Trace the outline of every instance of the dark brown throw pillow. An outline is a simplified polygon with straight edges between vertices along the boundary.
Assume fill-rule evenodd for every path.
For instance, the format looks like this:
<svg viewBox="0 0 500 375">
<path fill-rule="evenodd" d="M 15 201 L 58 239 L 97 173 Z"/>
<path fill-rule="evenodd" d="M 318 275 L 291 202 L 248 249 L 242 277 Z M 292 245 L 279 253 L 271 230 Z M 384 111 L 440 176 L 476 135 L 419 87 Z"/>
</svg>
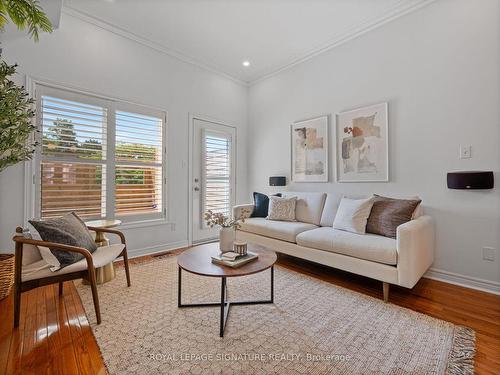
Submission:
<svg viewBox="0 0 500 375">
<path fill-rule="evenodd" d="M 369 217 L 367 223 L 366 232 L 392 238 L 396 238 L 396 231 L 398 226 L 411 220 L 412 215 L 416 208 L 421 202 L 421 200 L 415 200 L 397 199 L 374 195 L 374 203 Z"/>
<path fill-rule="evenodd" d="M 85 224 L 74 211 L 61 217 L 48 219 L 41 221 L 30 220 L 29 222 L 38 232 L 42 240 L 62 244 L 84 248 L 93 253 L 97 248 L 96 244 Z M 50 250 L 59 261 L 61 269 L 84 258 L 82 254 L 64 251 L 51 248 Z"/>
</svg>

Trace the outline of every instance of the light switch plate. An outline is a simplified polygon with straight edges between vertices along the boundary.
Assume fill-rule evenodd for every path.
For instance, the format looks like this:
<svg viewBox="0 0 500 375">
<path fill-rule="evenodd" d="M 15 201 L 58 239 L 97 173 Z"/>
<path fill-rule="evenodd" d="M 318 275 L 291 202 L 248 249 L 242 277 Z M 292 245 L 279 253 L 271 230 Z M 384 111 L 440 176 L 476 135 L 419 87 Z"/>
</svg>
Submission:
<svg viewBox="0 0 500 375">
<path fill-rule="evenodd" d="M 491 247 L 483 247 L 483 260 L 491 261 L 495 261 L 495 249 Z"/>
<path fill-rule="evenodd" d="M 469 145 L 461 145 L 460 148 L 460 159 L 466 159 L 471 158 L 471 146 Z"/>
</svg>

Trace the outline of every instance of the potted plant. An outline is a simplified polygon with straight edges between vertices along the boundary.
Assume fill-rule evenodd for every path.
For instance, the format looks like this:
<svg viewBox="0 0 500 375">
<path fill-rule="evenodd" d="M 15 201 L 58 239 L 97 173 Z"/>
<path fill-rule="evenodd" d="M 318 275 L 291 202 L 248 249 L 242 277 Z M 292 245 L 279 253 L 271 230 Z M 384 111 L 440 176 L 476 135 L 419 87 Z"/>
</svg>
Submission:
<svg viewBox="0 0 500 375">
<path fill-rule="evenodd" d="M 36 143 L 29 140 L 35 128 L 33 124 L 34 111 L 33 103 L 23 86 L 16 85 L 9 77 L 15 75 L 17 65 L 10 65 L 1 60 L 0 65 L 0 172 L 9 166 L 22 161 L 28 160 L 32 157 Z M 40 31 L 52 32 L 52 24 L 41 8 L 38 0 L 0 0 L 0 32 L 10 19 L 20 31 L 28 28 L 28 35 L 38 42 Z"/>
<path fill-rule="evenodd" d="M 33 124 L 34 112 L 33 103 L 23 86 L 18 86 L 9 78 L 16 73 L 16 65 L 10 65 L 1 59 L 0 64 L 0 173 L 9 166 L 28 160 L 32 157 L 36 143 L 30 139 L 31 135 L 36 128 Z M 42 10 L 37 0 L 0 0 L 0 32 L 10 19 L 21 31 L 28 27 L 28 35 L 38 42 L 40 31 L 51 32 L 52 28 L 50 21 Z M 14 276 L 14 254 L 0 254 L 0 300 L 9 295 L 12 287 Z"/>
<path fill-rule="evenodd" d="M 208 210 L 205 214 L 205 220 L 207 225 L 211 228 L 215 226 L 220 226 L 219 239 L 219 243 L 220 249 L 222 253 L 227 252 L 233 251 L 233 247 L 235 235 L 235 230 L 240 226 L 240 222 L 244 222 L 246 217 L 248 217 L 249 211 L 244 209 L 243 209 L 240 214 L 239 218 L 234 218 L 232 219 L 226 216 L 221 213 L 213 212 L 212 210 Z"/>
</svg>

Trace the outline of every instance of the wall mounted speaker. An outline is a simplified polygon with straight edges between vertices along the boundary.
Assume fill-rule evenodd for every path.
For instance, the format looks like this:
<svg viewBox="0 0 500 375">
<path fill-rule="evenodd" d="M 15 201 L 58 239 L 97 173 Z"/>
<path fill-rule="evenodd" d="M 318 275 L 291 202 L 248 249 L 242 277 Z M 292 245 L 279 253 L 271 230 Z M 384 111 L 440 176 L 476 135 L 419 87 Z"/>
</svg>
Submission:
<svg viewBox="0 0 500 375">
<path fill-rule="evenodd" d="M 451 172 L 447 173 L 447 182 L 448 188 L 453 189 L 492 189 L 494 186 L 494 177 L 492 171 L 461 171 L 457 172 Z"/>
<path fill-rule="evenodd" d="M 282 176 L 272 176 L 274 177 L 269 177 L 269 186 L 286 186 L 286 177 Z"/>
</svg>

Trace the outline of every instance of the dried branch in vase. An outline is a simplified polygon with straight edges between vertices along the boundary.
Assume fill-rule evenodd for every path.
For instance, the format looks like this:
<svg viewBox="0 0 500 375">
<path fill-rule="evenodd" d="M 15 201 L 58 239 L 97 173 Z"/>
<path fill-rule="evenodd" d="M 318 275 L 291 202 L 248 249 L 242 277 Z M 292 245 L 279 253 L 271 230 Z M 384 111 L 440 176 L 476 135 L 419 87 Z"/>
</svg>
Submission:
<svg viewBox="0 0 500 375">
<path fill-rule="evenodd" d="M 219 226 L 223 228 L 230 228 L 232 227 L 236 229 L 240 227 L 240 222 L 244 222 L 246 217 L 248 217 L 250 213 L 248 209 L 242 209 L 239 218 L 234 218 L 232 219 L 228 217 L 221 213 L 209 210 L 204 214 L 204 218 L 207 225 L 211 228 L 215 226 Z"/>
</svg>

